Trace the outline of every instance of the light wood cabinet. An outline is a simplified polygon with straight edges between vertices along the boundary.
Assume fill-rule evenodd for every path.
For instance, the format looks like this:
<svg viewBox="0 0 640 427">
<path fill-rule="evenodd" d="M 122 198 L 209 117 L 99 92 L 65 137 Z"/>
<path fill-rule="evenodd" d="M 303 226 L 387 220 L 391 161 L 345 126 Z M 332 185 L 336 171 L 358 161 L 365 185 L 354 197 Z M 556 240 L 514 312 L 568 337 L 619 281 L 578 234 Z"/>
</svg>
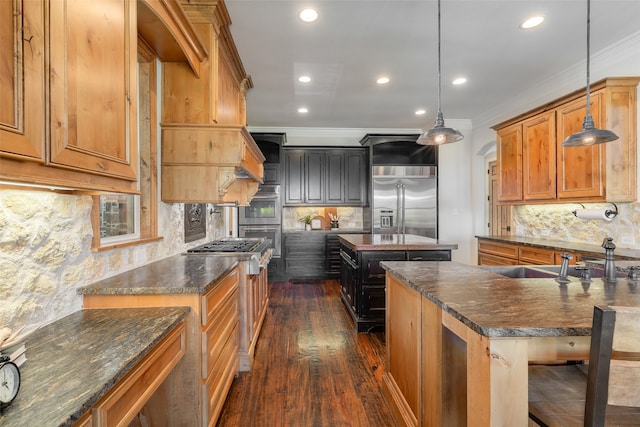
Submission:
<svg viewBox="0 0 640 427">
<path fill-rule="evenodd" d="M 266 314 L 269 300 L 268 269 L 262 267 L 259 274 L 246 276 L 246 280 L 240 282 L 240 328 L 239 369 L 241 372 L 250 371 L 254 357 L 255 349 Z"/>
<path fill-rule="evenodd" d="M 4 57 L 14 59 L 4 61 L 0 71 L 0 150 L 3 155 L 39 162 L 45 162 L 45 71 L 44 2 L 2 1 L 0 5 L 0 50 Z"/>
<path fill-rule="evenodd" d="M 585 90 L 575 92 L 494 127 L 497 132 L 498 202 L 505 204 L 542 203 L 570 201 L 588 201 L 633 202 L 637 197 L 637 88 L 640 78 L 607 78 L 591 85 L 591 112 L 596 127 L 610 129 L 618 135 L 619 139 L 609 143 L 586 147 L 562 147 L 562 141 L 571 134 L 581 130 L 586 110 Z"/>
<path fill-rule="evenodd" d="M 15 58 L 8 67 L 2 68 L 0 143 L 0 178 L 12 181 L 94 190 L 136 192 L 138 163 L 136 60 L 137 56 L 136 1 L 97 0 L 89 2 L 66 2 L 56 1 L 34 2 L 3 2 L 0 10 L 3 52 L 14 52 Z M 7 35 L 14 46 L 8 47 Z"/>
<path fill-rule="evenodd" d="M 494 266 L 503 265 L 558 265 L 562 263 L 561 253 L 569 253 L 572 257 L 569 264 L 574 264 L 579 261 L 580 254 L 575 252 L 563 251 L 532 245 L 523 245 L 515 243 L 508 243 L 495 241 L 487 239 L 478 239 L 478 265 Z"/>
<path fill-rule="evenodd" d="M 157 409 L 146 411 L 151 425 L 170 425 L 215 426 L 225 399 L 235 375 L 238 371 L 239 331 L 239 308 L 238 300 L 240 273 L 237 265 L 204 294 L 150 294 L 134 295 L 130 294 L 108 295 L 87 294 L 83 296 L 84 308 L 170 307 L 181 306 L 191 307 L 186 319 L 186 352 L 183 361 L 173 370 L 171 383 L 180 385 L 169 387 L 162 384 L 158 392 L 147 402 L 147 407 Z M 162 414 L 160 418 L 154 418 L 154 414 Z M 167 399 L 171 404 L 167 411 Z"/>
</svg>

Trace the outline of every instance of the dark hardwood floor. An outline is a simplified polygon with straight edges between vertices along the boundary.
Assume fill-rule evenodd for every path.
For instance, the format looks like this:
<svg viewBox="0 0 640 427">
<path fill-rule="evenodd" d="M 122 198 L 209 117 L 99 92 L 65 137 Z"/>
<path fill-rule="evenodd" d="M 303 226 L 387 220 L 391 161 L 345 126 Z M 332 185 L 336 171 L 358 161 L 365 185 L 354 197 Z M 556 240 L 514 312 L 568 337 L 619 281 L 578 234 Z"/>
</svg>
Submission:
<svg viewBox="0 0 640 427">
<path fill-rule="evenodd" d="M 354 326 L 340 300 L 338 281 L 276 282 L 271 285 L 270 302 L 262 332 L 257 345 L 252 371 L 240 374 L 234 381 L 217 426 L 267 427 L 286 426 L 304 427 L 309 426 L 336 427 L 341 426 L 386 427 L 395 425 L 383 395 L 381 378 L 384 371 L 384 332 L 357 334 Z"/>
</svg>

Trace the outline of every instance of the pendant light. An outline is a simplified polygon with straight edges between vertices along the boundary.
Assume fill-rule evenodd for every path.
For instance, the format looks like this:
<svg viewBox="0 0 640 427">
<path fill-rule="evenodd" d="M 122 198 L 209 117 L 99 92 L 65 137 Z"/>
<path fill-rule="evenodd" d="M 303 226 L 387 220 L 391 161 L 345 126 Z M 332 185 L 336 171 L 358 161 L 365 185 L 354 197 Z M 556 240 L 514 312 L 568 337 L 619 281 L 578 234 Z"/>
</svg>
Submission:
<svg viewBox="0 0 640 427">
<path fill-rule="evenodd" d="M 581 131 L 571 135 L 562 142 L 562 147 L 586 146 L 614 141 L 619 138 L 614 132 L 595 128 L 593 119 L 590 112 L 590 59 L 589 55 L 590 51 L 590 0 L 587 0 L 587 41 L 586 84 L 586 113 Z"/>
<path fill-rule="evenodd" d="M 463 139 L 463 135 L 457 130 L 445 127 L 444 119 L 441 110 L 441 27 L 440 0 L 438 0 L 438 110 L 434 127 L 420 136 L 416 142 L 422 145 L 439 145 L 456 142 Z"/>
</svg>

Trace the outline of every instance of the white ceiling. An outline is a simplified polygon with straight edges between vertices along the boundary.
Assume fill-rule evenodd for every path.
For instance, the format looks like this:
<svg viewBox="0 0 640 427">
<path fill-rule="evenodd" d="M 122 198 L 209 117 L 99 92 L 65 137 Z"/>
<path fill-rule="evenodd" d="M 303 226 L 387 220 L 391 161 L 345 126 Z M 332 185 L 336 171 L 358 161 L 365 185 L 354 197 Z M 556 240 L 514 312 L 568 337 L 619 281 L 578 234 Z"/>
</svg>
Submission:
<svg viewBox="0 0 640 427">
<path fill-rule="evenodd" d="M 378 128 L 418 129 L 431 127 L 437 107 L 437 2 L 432 0 L 225 0 L 232 20 L 231 31 L 246 70 L 255 85 L 247 94 L 247 122 L 250 127 Z M 446 120 L 473 120 L 495 106 L 509 101 L 536 83 L 546 82 L 572 67 L 580 71 L 582 84 L 570 90 L 582 88 L 586 79 L 586 0 L 442 0 L 442 110 Z M 592 68 L 594 54 L 640 32 L 640 0 L 591 0 L 591 46 Z M 541 13 L 546 19 L 540 27 L 526 31 L 518 28 L 524 18 Z M 307 5 L 318 9 L 319 19 L 313 24 L 302 23 L 296 16 Z M 449 84 L 457 76 L 465 76 L 469 81 L 461 87 Z M 375 80 L 380 75 L 388 75 L 392 82 L 383 86 L 376 85 Z M 297 82 L 297 76 L 308 73 L 313 79 L 308 85 Z M 413 113 L 420 108 L 428 110 L 425 116 L 417 116 Z M 303 116 L 296 111 L 302 105 L 310 111 Z"/>
</svg>

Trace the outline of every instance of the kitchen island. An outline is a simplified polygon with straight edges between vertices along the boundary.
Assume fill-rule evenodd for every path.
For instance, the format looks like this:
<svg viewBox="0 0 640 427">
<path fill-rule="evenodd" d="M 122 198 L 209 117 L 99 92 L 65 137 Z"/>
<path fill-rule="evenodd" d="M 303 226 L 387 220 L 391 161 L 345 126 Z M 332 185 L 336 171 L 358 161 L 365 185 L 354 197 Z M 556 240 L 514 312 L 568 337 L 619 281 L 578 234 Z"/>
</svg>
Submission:
<svg viewBox="0 0 640 427">
<path fill-rule="evenodd" d="M 553 278 L 525 279 L 508 278 L 482 268 L 451 262 L 425 263 L 385 262 L 381 265 L 386 271 L 387 298 L 386 331 L 387 355 L 387 371 L 384 376 L 384 389 L 399 425 L 426 426 L 439 425 L 526 426 L 528 422 L 528 361 L 583 360 L 588 358 L 593 307 L 597 304 L 640 306 L 640 293 L 636 283 L 622 277 L 613 285 L 605 285 L 601 279 L 594 279 L 588 287 L 573 277 L 566 286 L 559 285 Z"/>
<path fill-rule="evenodd" d="M 384 260 L 421 261 L 451 261 L 451 250 L 457 249 L 457 244 L 448 243 L 422 236 L 406 234 L 339 234 L 338 238 L 340 242 L 341 272 L 340 276 L 341 288 L 341 299 L 355 323 L 358 332 L 366 332 L 378 327 L 384 327 L 385 321 L 385 273 L 379 263 Z"/>
</svg>

